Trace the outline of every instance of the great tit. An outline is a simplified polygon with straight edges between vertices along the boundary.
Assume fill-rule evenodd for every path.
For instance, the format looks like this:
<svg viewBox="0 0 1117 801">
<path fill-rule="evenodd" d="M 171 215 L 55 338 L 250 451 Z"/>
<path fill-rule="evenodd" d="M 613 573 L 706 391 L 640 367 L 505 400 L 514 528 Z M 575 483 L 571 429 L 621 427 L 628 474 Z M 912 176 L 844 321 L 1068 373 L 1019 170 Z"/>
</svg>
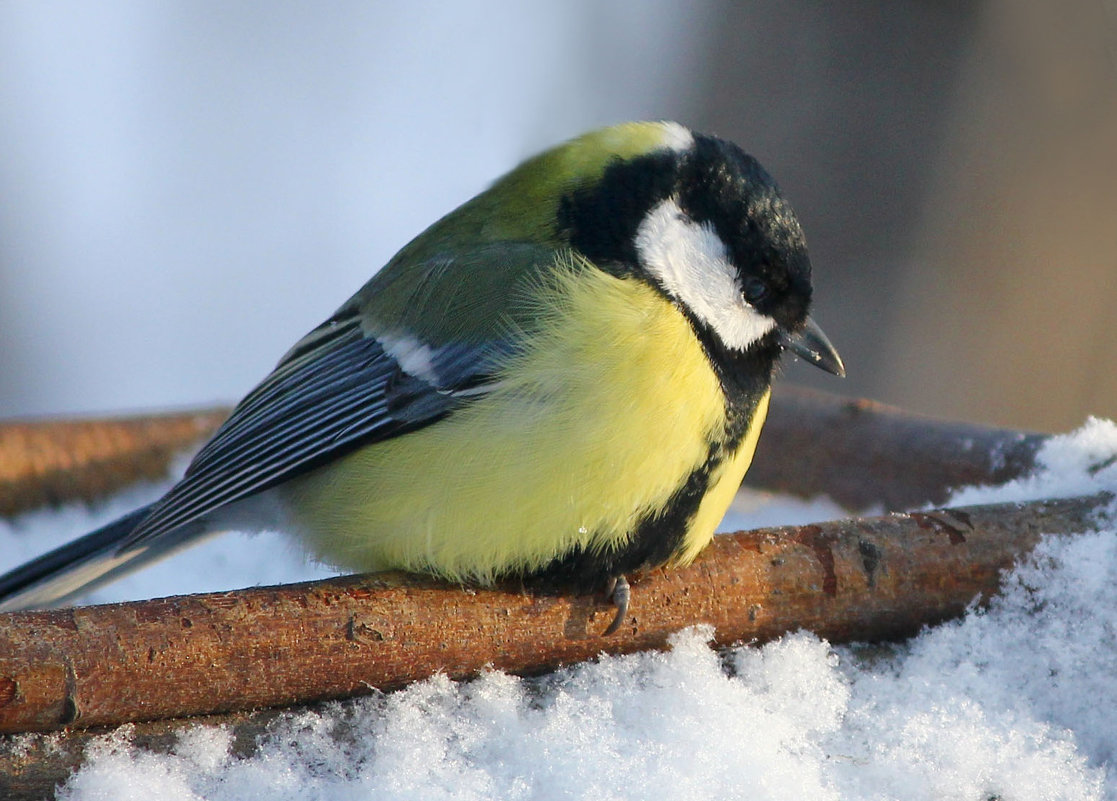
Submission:
<svg viewBox="0 0 1117 801">
<path fill-rule="evenodd" d="M 204 537 L 227 529 L 290 531 L 320 560 L 351 571 L 405 570 L 483 586 L 502 579 L 610 594 L 618 608 L 609 633 L 625 619 L 629 589 L 624 575 L 654 566 L 688 564 L 706 546 L 746 473 L 766 414 L 774 368 L 785 349 L 834 374 L 845 374 L 840 356 L 808 315 L 812 292 L 810 263 L 802 230 L 792 208 L 760 163 L 731 143 L 670 122 L 639 122 L 593 131 L 528 160 L 415 238 L 331 317 L 296 343 L 194 457 L 183 478 L 159 500 L 0 577 L 0 610 L 55 605 Z"/>
</svg>

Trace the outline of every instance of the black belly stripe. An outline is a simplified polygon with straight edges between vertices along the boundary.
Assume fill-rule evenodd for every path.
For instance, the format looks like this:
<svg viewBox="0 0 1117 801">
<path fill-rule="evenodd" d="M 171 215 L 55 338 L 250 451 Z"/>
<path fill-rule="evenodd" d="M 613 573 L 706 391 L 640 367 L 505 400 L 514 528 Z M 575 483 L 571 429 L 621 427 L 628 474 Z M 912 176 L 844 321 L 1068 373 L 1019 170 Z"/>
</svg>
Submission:
<svg viewBox="0 0 1117 801">
<path fill-rule="evenodd" d="M 728 351 L 709 328 L 681 306 L 680 311 L 688 318 L 720 382 L 725 402 L 725 422 L 720 436 L 710 442 L 705 461 L 690 473 L 661 509 L 635 522 L 629 540 L 619 548 L 602 551 L 588 551 L 580 546 L 536 571 L 516 573 L 516 577 L 530 585 L 591 591 L 601 590 L 608 580 L 640 569 L 662 565 L 682 547 L 701 503 L 710 488 L 711 478 L 726 459 L 734 455 L 753 422 L 759 402 L 769 388 L 780 350 L 774 332 L 747 352 Z"/>
<path fill-rule="evenodd" d="M 703 464 L 689 475 L 684 483 L 671 497 L 665 507 L 656 514 L 648 516 L 637 522 L 631 539 L 619 549 L 604 551 L 588 551 L 580 547 L 557 559 L 541 569 L 523 576 L 525 583 L 576 588 L 585 591 L 601 589 L 608 579 L 643 568 L 663 564 L 682 544 L 689 529 L 689 525 L 707 491 L 711 474 L 724 458 L 724 448 L 720 445 L 711 445 L 711 453 Z"/>
<path fill-rule="evenodd" d="M 636 521 L 631 538 L 620 548 L 604 551 L 588 551 L 579 547 L 538 570 L 520 576 L 526 583 L 552 587 L 570 587 L 585 591 L 599 590 L 609 579 L 638 570 L 663 565 L 683 546 L 692 523 L 702 501 L 711 487 L 711 479 L 723 462 L 735 454 L 754 416 L 760 396 L 756 395 L 749 403 L 728 404 L 726 425 L 721 438 L 710 443 L 705 461 L 690 473 L 661 510 Z"/>
</svg>

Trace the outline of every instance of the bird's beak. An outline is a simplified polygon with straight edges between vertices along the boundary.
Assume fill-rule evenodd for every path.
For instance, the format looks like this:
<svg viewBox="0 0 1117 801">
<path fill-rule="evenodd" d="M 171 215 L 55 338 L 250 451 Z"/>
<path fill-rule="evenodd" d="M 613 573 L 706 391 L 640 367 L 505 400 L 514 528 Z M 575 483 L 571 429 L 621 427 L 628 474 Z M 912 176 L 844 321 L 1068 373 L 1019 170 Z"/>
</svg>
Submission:
<svg viewBox="0 0 1117 801">
<path fill-rule="evenodd" d="M 845 368 L 840 356 L 823 331 L 811 318 L 808 316 L 803 326 L 798 332 L 792 334 L 780 331 L 780 342 L 784 348 L 791 351 L 809 363 L 840 377 L 845 377 Z"/>
</svg>

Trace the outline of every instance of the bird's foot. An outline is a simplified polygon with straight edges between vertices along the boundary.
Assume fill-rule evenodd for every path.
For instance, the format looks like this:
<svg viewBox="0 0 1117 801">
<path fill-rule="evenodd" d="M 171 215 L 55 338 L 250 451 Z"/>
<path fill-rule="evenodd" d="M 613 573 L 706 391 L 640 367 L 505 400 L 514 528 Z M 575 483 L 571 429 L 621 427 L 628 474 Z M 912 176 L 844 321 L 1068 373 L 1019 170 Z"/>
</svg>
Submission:
<svg viewBox="0 0 1117 801">
<path fill-rule="evenodd" d="M 602 636 L 609 636 L 618 630 L 627 614 L 631 593 L 630 586 L 626 578 L 622 575 L 617 577 L 610 578 L 606 586 L 606 598 L 611 599 L 617 610 L 613 620 Z"/>
</svg>

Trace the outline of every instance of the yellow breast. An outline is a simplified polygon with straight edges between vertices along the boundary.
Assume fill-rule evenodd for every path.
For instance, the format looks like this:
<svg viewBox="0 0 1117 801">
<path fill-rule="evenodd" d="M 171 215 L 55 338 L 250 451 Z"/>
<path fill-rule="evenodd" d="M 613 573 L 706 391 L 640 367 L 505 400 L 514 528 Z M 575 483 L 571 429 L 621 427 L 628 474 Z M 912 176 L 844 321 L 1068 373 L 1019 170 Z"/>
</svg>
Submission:
<svg viewBox="0 0 1117 801">
<path fill-rule="evenodd" d="M 532 299 L 544 319 L 519 353 L 502 366 L 500 387 L 439 422 L 400 437 L 373 444 L 291 482 L 281 490 L 297 526 L 322 560 L 353 570 L 406 569 L 483 582 L 511 570 L 536 570 L 579 545 L 591 550 L 624 543 L 638 521 L 663 506 L 688 475 L 706 460 L 711 440 L 720 436 L 726 421 L 721 387 L 689 323 L 671 303 L 640 281 L 613 277 L 596 269 L 559 269 L 551 283 L 534 288 Z M 767 402 L 764 397 L 754 424 L 734 454 L 713 471 L 709 488 L 673 561 L 688 562 L 707 544 L 748 467 Z"/>
</svg>

